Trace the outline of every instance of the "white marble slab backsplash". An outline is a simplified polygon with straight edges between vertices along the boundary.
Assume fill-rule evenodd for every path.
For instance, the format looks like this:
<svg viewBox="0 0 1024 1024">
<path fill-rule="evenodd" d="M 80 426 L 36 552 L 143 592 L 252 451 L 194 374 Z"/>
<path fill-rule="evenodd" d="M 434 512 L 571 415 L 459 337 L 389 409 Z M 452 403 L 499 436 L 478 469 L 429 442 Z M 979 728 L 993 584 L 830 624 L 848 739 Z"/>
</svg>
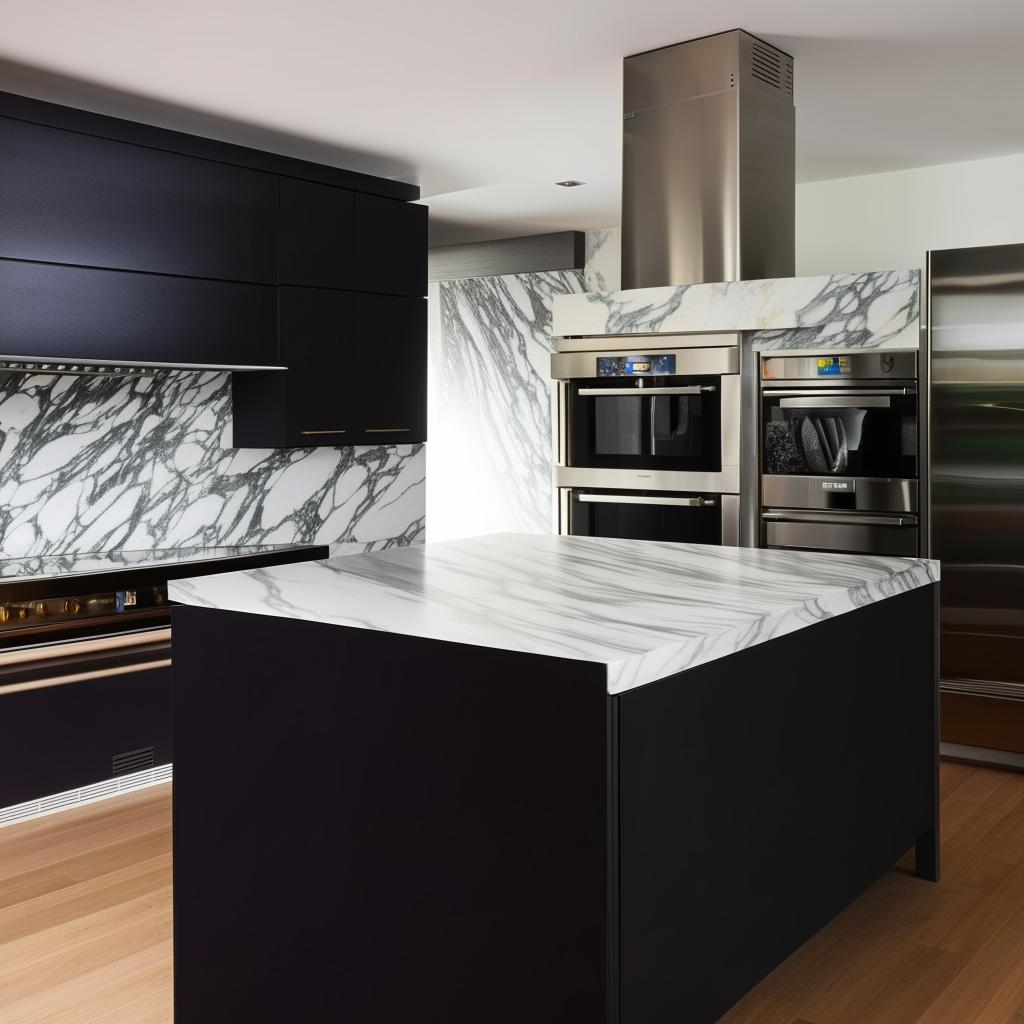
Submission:
<svg viewBox="0 0 1024 1024">
<path fill-rule="evenodd" d="M 424 530 L 425 455 L 422 446 L 253 450 L 231 448 L 230 373 L 173 371 L 150 377 L 125 378 L 4 375 L 0 383 L 0 554 L 6 556 L 103 550 L 300 542 L 356 544 L 362 549 L 422 541 Z"/>
<path fill-rule="evenodd" d="M 551 306 L 555 297 L 583 291 L 581 271 L 555 271 L 446 281 L 433 285 L 430 339 L 430 364 L 427 520 L 430 540 L 443 540 L 499 531 L 550 533 L 553 520 L 552 449 L 550 407 Z"/>
</svg>

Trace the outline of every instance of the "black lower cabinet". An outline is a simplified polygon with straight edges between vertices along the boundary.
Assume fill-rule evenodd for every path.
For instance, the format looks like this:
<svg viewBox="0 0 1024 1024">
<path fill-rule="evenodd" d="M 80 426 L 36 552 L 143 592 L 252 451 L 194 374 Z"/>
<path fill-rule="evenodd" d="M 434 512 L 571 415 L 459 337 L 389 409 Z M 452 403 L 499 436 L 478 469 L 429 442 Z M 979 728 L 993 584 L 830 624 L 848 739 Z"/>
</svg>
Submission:
<svg viewBox="0 0 1024 1024">
<path fill-rule="evenodd" d="M 921 877 L 937 878 L 937 586 L 887 599 L 620 694 L 608 696 L 603 665 L 303 621 L 190 607 L 174 608 L 176 748 L 174 805 L 175 1005 L 179 1019 L 194 1024 L 232 1020 L 455 1024 L 709 1024 L 912 847 Z"/>
<path fill-rule="evenodd" d="M 356 367 L 359 384 L 359 423 L 356 440 L 362 444 L 415 443 L 426 441 L 427 427 L 427 381 L 426 299 L 357 294 L 355 307 Z"/>
<path fill-rule="evenodd" d="M 19 692 L 0 691 L 0 808 L 111 779 L 119 755 L 137 753 L 137 759 L 124 759 L 128 764 L 145 763 L 151 746 L 153 765 L 172 762 L 172 713 L 171 668 L 162 667 Z"/>
<path fill-rule="evenodd" d="M 97 269 L 0 259 L 0 358 L 116 363 L 120 361 L 198 365 L 273 366 L 277 358 L 276 315 L 277 289 L 272 286 Z"/>
</svg>

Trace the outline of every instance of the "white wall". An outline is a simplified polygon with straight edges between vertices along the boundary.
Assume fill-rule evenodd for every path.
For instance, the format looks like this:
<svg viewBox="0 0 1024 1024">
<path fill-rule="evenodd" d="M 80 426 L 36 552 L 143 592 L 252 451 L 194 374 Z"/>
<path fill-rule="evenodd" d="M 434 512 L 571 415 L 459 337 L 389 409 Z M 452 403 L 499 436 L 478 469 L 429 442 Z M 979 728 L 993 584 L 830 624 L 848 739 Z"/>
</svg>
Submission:
<svg viewBox="0 0 1024 1024">
<path fill-rule="evenodd" d="M 802 184 L 796 188 L 796 272 L 799 276 L 869 270 L 923 267 L 927 249 L 1024 242 L 1024 154 L 1006 157 Z"/>
</svg>

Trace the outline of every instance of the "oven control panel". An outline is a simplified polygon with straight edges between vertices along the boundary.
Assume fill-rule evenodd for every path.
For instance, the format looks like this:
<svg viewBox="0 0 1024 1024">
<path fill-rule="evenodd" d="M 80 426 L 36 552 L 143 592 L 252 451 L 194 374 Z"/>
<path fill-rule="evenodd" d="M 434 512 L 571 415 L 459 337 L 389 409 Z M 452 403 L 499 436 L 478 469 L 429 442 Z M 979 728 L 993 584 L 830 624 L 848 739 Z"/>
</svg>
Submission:
<svg viewBox="0 0 1024 1024">
<path fill-rule="evenodd" d="M 656 354 L 619 355 L 596 358 L 598 377 L 647 376 L 676 375 L 676 354 L 658 353 Z"/>
</svg>

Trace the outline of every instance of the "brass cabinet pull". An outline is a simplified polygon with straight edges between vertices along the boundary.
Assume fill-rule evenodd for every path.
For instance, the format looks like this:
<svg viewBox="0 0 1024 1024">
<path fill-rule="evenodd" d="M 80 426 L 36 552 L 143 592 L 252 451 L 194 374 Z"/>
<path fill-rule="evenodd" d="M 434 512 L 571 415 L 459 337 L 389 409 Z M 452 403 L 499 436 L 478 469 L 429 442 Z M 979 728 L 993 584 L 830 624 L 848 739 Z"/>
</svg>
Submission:
<svg viewBox="0 0 1024 1024">
<path fill-rule="evenodd" d="M 331 429 L 327 430 L 305 430 L 301 431 L 302 436 L 331 435 L 346 434 L 348 430 L 342 429 Z"/>
<path fill-rule="evenodd" d="M 399 428 L 366 428 L 365 433 L 385 433 L 406 432 L 410 432 L 412 428 L 404 427 Z"/>
</svg>

